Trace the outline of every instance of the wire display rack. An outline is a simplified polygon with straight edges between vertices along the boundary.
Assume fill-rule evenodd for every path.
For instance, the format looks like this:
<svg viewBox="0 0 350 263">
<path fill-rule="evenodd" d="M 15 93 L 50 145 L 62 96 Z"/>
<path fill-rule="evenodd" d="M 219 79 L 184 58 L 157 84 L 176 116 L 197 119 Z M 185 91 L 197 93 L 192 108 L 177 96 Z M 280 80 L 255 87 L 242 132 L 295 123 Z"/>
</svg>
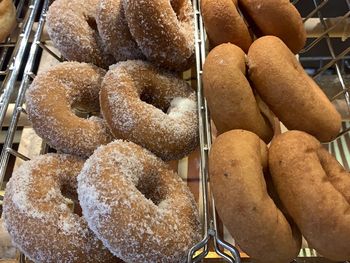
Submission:
<svg viewBox="0 0 350 263">
<path fill-rule="evenodd" d="M 199 122 L 201 157 L 201 164 L 200 168 L 202 187 L 204 193 L 203 206 L 205 210 L 203 222 L 204 222 L 204 233 L 202 241 L 195 245 L 190 251 L 188 257 L 188 262 L 199 262 L 209 254 L 209 245 L 212 241 L 214 250 L 223 261 L 234 263 L 238 263 L 242 260 L 239 252 L 237 248 L 220 237 L 218 233 L 218 226 L 214 200 L 210 193 L 210 184 L 208 174 L 208 155 L 212 141 L 212 137 L 210 117 L 207 103 L 203 95 L 202 78 L 202 72 L 207 50 L 207 39 L 200 11 L 200 4 L 201 0 L 193 0 L 193 5 L 195 12 L 195 23 L 196 59 L 197 81 L 197 91 Z M 328 3 L 328 0 L 296 0 L 291 2 L 296 5 L 297 4 L 304 1 L 312 1 L 314 7 L 303 19 L 305 27 L 312 26 L 317 21 L 321 26 L 320 32 L 315 32 L 315 24 L 309 33 L 308 38 L 313 32 L 314 39 L 306 45 L 304 49 L 299 53 L 303 54 L 318 46 L 321 41 L 326 41 L 330 58 L 328 62 L 316 70 L 312 75 L 315 80 L 330 68 L 334 66 L 336 73 L 336 80 L 341 87 L 341 91 L 331 98 L 332 101 L 338 99 L 342 96 L 346 103 L 349 111 L 350 107 L 349 87 L 346 86 L 341 68 L 339 64 L 350 51 L 350 45 L 340 53 L 336 55 L 332 42 L 332 37 L 343 37 L 347 30 L 346 26 L 349 22 L 350 12 L 350 0 L 345 0 L 347 7 L 343 16 L 339 17 L 329 26 L 328 19 L 323 15 L 322 10 Z M 318 257 L 317 253 L 314 249 L 303 248 L 298 256 L 303 257 Z M 340 132 L 338 138 L 349 132 L 350 127 Z M 339 32 L 339 26 L 346 25 Z"/>
<path fill-rule="evenodd" d="M 5 67 L 5 58 L 12 51 L 6 70 L 0 71 L 0 76 L 4 77 L 1 85 L 0 108 L 0 125 L 4 129 L 4 119 L 12 97 L 15 93 L 14 108 L 3 146 L 0 159 L 0 181 L 2 185 L 9 160 L 11 155 L 27 161 L 28 157 L 14 149 L 13 144 L 20 116 L 26 113 L 24 106 L 25 93 L 35 76 L 34 70 L 41 51 L 45 51 L 58 61 L 62 61 L 61 57 L 51 50 L 42 39 L 45 24 L 46 12 L 52 0 L 16 0 L 17 12 L 17 18 L 25 12 L 24 18 L 20 21 L 20 32 L 15 42 L 10 39 L 0 46 L 0 69 Z M 208 175 L 208 155 L 212 140 L 210 117 L 206 101 L 203 94 L 202 83 L 202 67 L 205 60 L 207 43 L 205 31 L 200 11 L 200 0 L 192 0 L 195 13 L 195 36 L 196 70 L 200 145 L 200 186 L 202 194 L 201 205 L 203 209 L 202 213 L 203 231 L 203 239 L 191 249 L 188 255 L 188 262 L 201 262 L 211 251 L 215 251 L 219 258 L 227 262 L 241 262 L 240 253 L 236 247 L 224 240 L 219 234 L 218 225 L 214 201 L 210 193 L 210 185 Z M 327 19 L 323 14 L 323 9 L 331 1 L 325 0 L 295 0 L 292 4 L 301 4 L 308 1 L 313 3 L 314 8 L 303 18 L 305 25 L 316 22 L 321 25 L 321 30 L 315 33 L 314 37 L 300 53 L 304 54 L 317 47 L 320 42 L 325 41 L 329 52 L 327 61 L 312 74 L 315 79 L 331 68 L 334 68 L 337 82 L 342 89 L 330 99 L 335 100 L 341 98 L 345 100 L 350 110 L 350 100 L 349 89 L 345 82 L 341 64 L 350 51 L 350 46 L 337 54 L 332 42 L 332 37 L 341 37 L 344 32 L 338 30 L 340 25 L 349 22 L 350 12 L 350 0 L 336 0 L 345 2 L 348 8 L 344 11 L 344 15 L 337 18 L 330 26 Z M 318 257 L 317 253 L 311 249 L 303 249 L 299 255 L 306 257 Z M 24 71 L 19 85 L 15 85 L 19 79 L 20 71 L 24 66 Z M 350 131 L 349 127 L 340 133 L 339 137 Z M 43 145 L 42 153 L 47 152 L 47 146 Z M 19 261 L 25 263 L 25 258 L 22 254 Z M 29 55 L 24 59 L 29 43 Z"/>
</svg>

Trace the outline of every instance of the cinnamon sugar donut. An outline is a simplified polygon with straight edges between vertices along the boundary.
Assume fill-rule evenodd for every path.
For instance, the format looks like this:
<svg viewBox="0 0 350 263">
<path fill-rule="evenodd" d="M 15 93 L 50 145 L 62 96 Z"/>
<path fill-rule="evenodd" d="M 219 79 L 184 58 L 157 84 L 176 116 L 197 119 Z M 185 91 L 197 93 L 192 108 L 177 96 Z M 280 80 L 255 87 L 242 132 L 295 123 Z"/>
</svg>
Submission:
<svg viewBox="0 0 350 263">
<path fill-rule="evenodd" d="M 108 144 L 112 139 L 104 120 L 98 117 L 91 117 L 87 119 L 80 118 L 73 113 L 71 108 L 76 107 L 91 112 L 99 111 L 99 95 L 102 79 L 105 71 L 97 67 L 90 64 L 74 62 L 64 62 L 41 73 L 36 77 L 26 94 L 28 116 L 31 121 L 36 132 L 50 145 L 56 149 L 68 153 L 75 154 L 87 157 L 101 144 Z"/>
<path fill-rule="evenodd" d="M 193 197 L 188 188 L 178 175 L 173 172 L 166 164 L 145 149 L 131 142 L 117 140 L 105 146 L 100 146 L 87 161 L 78 177 L 78 194 L 83 213 L 88 222 L 90 228 L 113 254 L 127 262 L 147 263 L 162 262 L 185 262 L 188 250 L 200 240 L 200 227 L 197 208 Z"/>
<path fill-rule="evenodd" d="M 16 9 L 14 5 L 12 0 L 0 0 L 0 26 L 1 24 L 0 31 L 0 42 L 4 41 L 10 34 L 11 32 L 14 28 L 16 24 Z"/>
<path fill-rule="evenodd" d="M 96 21 L 99 33 L 108 50 L 114 57 L 118 61 L 123 61 L 129 59 L 138 59 L 144 57 L 141 51 L 132 37 L 128 27 L 126 19 L 124 13 L 123 5 L 121 0 L 100 0 L 97 13 Z"/>
<path fill-rule="evenodd" d="M 78 263 L 85 262 L 122 262 L 115 258 L 110 253 L 88 228 L 87 224 L 84 218 L 72 212 L 62 191 L 73 199 L 76 194 L 77 183 L 76 179 L 85 161 L 74 156 L 59 154 L 46 154 L 26 162 L 13 174 L 6 188 L 3 206 L 3 214 L 7 229 L 15 245 L 30 259 L 41 263 L 74 262 Z"/>
<path fill-rule="evenodd" d="M 106 120 L 109 127 L 116 138 L 120 138 L 132 141 L 148 149 L 165 160 L 179 159 L 190 153 L 198 145 L 198 126 L 197 107 L 195 93 L 185 81 L 168 72 L 162 71 L 146 62 L 140 61 L 119 62 L 108 71 L 103 81 L 100 96 L 101 110 Z"/>
<path fill-rule="evenodd" d="M 125 14 L 131 33 L 135 39 L 145 56 L 151 61 L 161 66 L 171 69 L 182 71 L 188 69 L 193 62 L 194 54 L 194 34 L 193 9 L 190 0 L 181 0 L 163 1 L 145 0 L 141 1 L 137 0 L 123 0 Z"/>
<path fill-rule="evenodd" d="M 99 1 L 100 0 L 86 0 L 83 2 L 76 0 L 55 0 L 47 12 L 47 27 L 48 33 L 55 46 L 67 60 L 91 63 L 101 67 L 106 68 L 115 62 L 113 55 L 109 54 L 97 31 L 96 18 L 96 13 Z"/>
</svg>

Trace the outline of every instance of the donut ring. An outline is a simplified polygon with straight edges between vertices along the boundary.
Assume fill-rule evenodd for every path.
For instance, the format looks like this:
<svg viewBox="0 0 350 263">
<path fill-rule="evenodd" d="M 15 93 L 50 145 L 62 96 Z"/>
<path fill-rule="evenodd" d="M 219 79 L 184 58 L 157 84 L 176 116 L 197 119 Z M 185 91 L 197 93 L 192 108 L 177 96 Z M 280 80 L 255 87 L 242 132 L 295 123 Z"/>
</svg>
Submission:
<svg viewBox="0 0 350 263">
<path fill-rule="evenodd" d="M 90 156 L 97 147 L 102 144 L 106 144 L 112 140 L 112 136 L 109 132 L 104 120 L 98 117 L 91 117 L 88 119 L 78 118 L 72 111 L 72 105 L 90 111 L 99 111 L 99 100 L 98 100 L 102 79 L 105 71 L 90 64 L 74 62 L 64 62 L 41 73 L 36 77 L 26 94 L 27 108 L 28 115 L 33 125 L 34 130 L 51 146 L 58 150 L 68 153 L 84 156 L 85 157 Z"/>
<path fill-rule="evenodd" d="M 124 12 L 123 6 L 121 0 L 100 0 L 98 9 L 97 14 L 96 21 L 99 33 L 102 39 L 105 44 L 107 49 L 114 57 L 116 61 L 122 61 L 130 59 L 138 59 L 143 58 L 143 54 L 132 37 L 128 27 Z"/>
<path fill-rule="evenodd" d="M 14 28 L 16 24 L 16 9 L 14 5 L 12 0 L 0 0 L 0 26 L 1 24 L 0 33 L 0 42 L 4 41 L 11 33 Z"/>
<path fill-rule="evenodd" d="M 307 37 L 302 18 L 295 6 L 288 0 L 238 0 L 239 6 L 247 19 L 251 24 L 254 32 L 258 37 L 266 35 L 272 35 L 280 38 L 290 49 L 295 54 L 299 52 L 304 46 L 306 42 L 306 37 Z"/>
<path fill-rule="evenodd" d="M 76 179 L 83 165 L 84 161 L 73 156 L 60 154 L 46 154 L 26 162 L 13 174 L 6 188 L 3 206 L 3 214 L 7 229 L 15 245 L 32 260 L 43 263 L 52 262 L 74 262 L 78 263 L 85 262 L 122 262 L 114 258 L 110 253 L 88 228 L 85 219 L 72 212 L 68 206 L 68 202 L 62 194 L 61 189 L 73 197 L 76 193 L 77 183 Z"/>
<path fill-rule="evenodd" d="M 185 156 L 194 150 L 198 143 L 198 119 L 197 115 L 195 93 L 187 83 L 181 79 L 170 73 L 162 71 L 146 62 L 140 61 L 119 62 L 108 71 L 103 81 L 100 96 L 101 110 L 111 131 L 116 138 L 120 138 L 132 141 L 148 149 L 165 160 L 179 159 Z"/>
<path fill-rule="evenodd" d="M 48 33 L 55 46 L 66 59 L 72 61 L 85 62 L 94 64 L 101 67 L 106 68 L 115 62 L 115 60 L 112 55 L 108 53 L 97 31 L 96 18 L 96 13 L 99 1 L 100 0 L 86 0 L 83 5 L 79 0 L 56 0 L 51 5 L 47 13 L 47 27 Z"/>
<path fill-rule="evenodd" d="M 194 54 L 194 26 L 193 9 L 190 0 L 157 1 L 149 0 L 140 1 L 138 0 L 123 0 L 126 18 L 132 35 L 145 56 L 151 61 L 163 67 L 175 70 L 182 71 L 190 68 L 193 62 Z"/>
<path fill-rule="evenodd" d="M 237 3 L 231 0 L 223 0 L 219 1 L 213 0 L 201 0 L 201 9 L 206 30 L 208 37 L 210 41 L 210 45 L 213 47 L 226 43 L 231 43 L 236 45 L 240 47 L 245 52 L 247 52 L 252 41 L 248 28 L 243 19 L 239 13 L 237 9 Z"/>
<path fill-rule="evenodd" d="M 209 158 L 209 170 L 211 186 L 215 200 L 217 210 L 223 222 L 240 247 L 253 259 L 252 262 L 273 263 L 288 263 L 298 256 L 301 245 L 301 236 L 295 225 L 289 222 L 287 218 L 278 207 L 278 203 L 272 198 L 266 185 L 264 174 L 268 169 L 268 150 L 267 146 L 258 136 L 251 132 L 243 130 L 232 130 L 217 137 L 214 142 L 211 148 Z"/>
<path fill-rule="evenodd" d="M 290 131 L 276 137 L 272 142 L 269 153 L 269 160 L 270 170 L 274 184 L 281 200 L 290 215 L 297 224 L 306 240 L 321 254 L 325 257 L 338 262 L 348 260 L 350 256 L 350 181 L 349 172 L 344 169 L 328 151 L 313 137 L 303 132 L 297 131 Z"/>
<path fill-rule="evenodd" d="M 258 39 L 251 45 L 248 54 L 249 77 L 261 97 L 273 112 L 289 130 L 299 130 L 304 131 L 314 136 L 322 142 L 330 141 L 336 137 L 341 127 L 341 117 L 332 104 L 316 83 L 310 78 L 287 46 L 279 38 L 272 36 L 266 36 Z"/>
<path fill-rule="evenodd" d="M 189 190 L 179 177 L 163 162 L 145 149 L 131 142 L 117 140 L 105 146 L 100 146 L 87 161 L 78 177 L 78 194 L 83 213 L 88 222 L 90 228 L 113 254 L 127 262 L 173 262 L 185 262 L 188 250 L 200 240 L 200 226 L 197 208 L 193 197 Z"/>
</svg>

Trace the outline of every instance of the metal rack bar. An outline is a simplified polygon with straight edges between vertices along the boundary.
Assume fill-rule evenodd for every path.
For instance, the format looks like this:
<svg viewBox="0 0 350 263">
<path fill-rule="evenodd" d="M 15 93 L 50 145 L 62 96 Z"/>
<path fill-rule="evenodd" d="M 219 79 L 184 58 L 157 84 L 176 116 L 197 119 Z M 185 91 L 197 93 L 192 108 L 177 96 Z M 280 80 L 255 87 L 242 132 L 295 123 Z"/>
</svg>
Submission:
<svg viewBox="0 0 350 263">
<path fill-rule="evenodd" d="M 205 233 L 202 241 L 194 246 L 190 251 L 188 257 L 188 262 L 197 262 L 209 252 L 205 251 L 199 252 L 197 258 L 194 253 L 207 245 L 212 239 L 215 251 L 224 260 L 228 262 L 241 262 L 239 251 L 233 246 L 220 239 L 218 235 L 216 217 L 215 203 L 210 193 L 210 189 L 208 173 L 208 155 L 211 145 L 211 129 L 209 113 L 205 98 L 203 97 L 202 84 L 202 68 L 205 58 L 205 32 L 200 12 L 200 0 L 193 0 L 193 6 L 195 10 L 195 43 L 196 55 L 197 87 L 198 110 L 199 120 L 200 141 L 201 153 L 201 168 L 200 170 L 202 183 L 203 201 L 203 205 L 207 210 L 205 214 L 204 223 Z M 313 0 L 315 4 L 315 9 L 306 16 L 303 20 L 304 23 L 316 14 L 318 15 L 324 29 L 323 33 L 314 41 L 301 52 L 306 52 L 313 47 L 323 39 L 326 39 L 331 56 L 331 61 L 319 70 L 314 77 L 316 77 L 332 66 L 335 65 L 338 78 L 343 89 L 342 94 L 346 94 L 347 105 L 349 97 L 347 93 L 349 88 L 346 87 L 341 74 L 340 68 L 337 63 L 339 59 L 343 59 L 350 50 L 347 49 L 336 57 L 330 38 L 329 33 L 341 23 L 347 19 L 350 15 L 350 0 L 346 0 L 349 6 L 349 10 L 336 24 L 329 28 L 327 26 L 320 10 L 330 1 L 326 0 L 320 0 L 320 3 L 315 2 L 318 0 Z M 317 256 L 316 250 L 308 249 L 310 256 Z M 340 133 L 338 137 L 349 131 L 350 129 Z M 293 4 L 297 3 L 301 0 L 294 0 Z M 209 199 L 211 203 L 211 211 L 208 203 Z M 224 252 L 229 251 L 231 256 Z M 220 247 L 225 249 L 224 251 Z"/>
<path fill-rule="evenodd" d="M 20 34 L 13 53 L 14 61 L 10 63 L 9 71 L 4 81 L 3 86 L 3 92 L 0 98 L 0 125 L 2 128 L 8 106 L 10 102 L 10 98 L 14 91 L 16 82 L 18 77 L 21 65 L 22 65 L 26 47 L 28 42 L 37 12 L 39 8 L 41 1 L 37 0 L 32 0 L 30 6 L 29 4 L 29 9 L 24 19 L 23 24 L 23 32 Z"/>
<path fill-rule="evenodd" d="M 197 96 L 199 125 L 199 132 L 201 156 L 200 168 L 201 184 L 203 199 L 203 224 L 204 232 L 202 241 L 190 249 L 188 256 L 188 262 L 198 262 L 204 258 L 209 252 L 208 247 L 210 241 L 213 240 L 214 248 L 217 254 L 221 256 L 225 261 L 233 263 L 235 262 L 240 263 L 241 261 L 238 250 L 233 246 L 220 239 L 217 226 L 214 198 L 209 194 L 208 162 L 208 155 L 211 144 L 211 128 L 209 114 L 207 104 L 203 94 L 202 83 L 202 69 L 206 56 L 205 47 L 206 43 L 205 38 L 205 32 L 203 22 L 200 13 L 200 0 L 193 0 L 193 6 L 195 14 L 195 43 L 196 63 L 197 85 Z M 226 254 L 227 250 L 231 254 Z M 223 251 L 221 248 L 227 249 Z"/>
<path fill-rule="evenodd" d="M 12 116 L 11 121 L 5 140 L 3 148 L 1 155 L 0 164 L 0 183 L 2 184 L 6 170 L 10 154 L 18 156 L 24 159 L 30 159 L 18 153 L 14 153 L 12 146 L 18 122 L 21 113 L 26 111 L 22 107 L 23 105 L 26 91 L 30 84 L 32 79 L 35 59 L 37 57 L 40 46 L 39 45 L 42 33 L 44 28 L 46 15 L 45 15 L 49 5 L 49 0 L 45 0 L 38 25 L 30 51 L 29 55 L 24 72 L 23 78 L 21 82 L 18 94 L 15 105 L 15 109 Z M 40 0 L 36 0 L 36 2 L 40 2 Z"/>
</svg>

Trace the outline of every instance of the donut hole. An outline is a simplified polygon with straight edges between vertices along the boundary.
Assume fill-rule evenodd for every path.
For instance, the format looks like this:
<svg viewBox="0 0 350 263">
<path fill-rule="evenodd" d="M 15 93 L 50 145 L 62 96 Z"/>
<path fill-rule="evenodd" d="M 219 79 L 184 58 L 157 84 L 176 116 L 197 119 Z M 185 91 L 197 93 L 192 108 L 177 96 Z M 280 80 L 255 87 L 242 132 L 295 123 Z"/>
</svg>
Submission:
<svg viewBox="0 0 350 263">
<path fill-rule="evenodd" d="M 166 100 L 161 98 L 162 97 L 157 96 L 152 92 L 152 88 L 148 89 L 145 89 L 141 92 L 140 97 L 141 101 L 142 101 L 155 107 L 161 110 L 166 114 L 170 106 L 170 102 Z"/>
<path fill-rule="evenodd" d="M 71 185 L 64 184 L 62 186 L 61 184 L 60 190 L 62 195 L 65 199 L 67 205 L 71 211 L 73 213 L 79 216 L 80 217 L 82 217 L 82 209 L 80 205 L 78 200 L 78 196 L 77 191 L 70 186 Z"/>
<path fill-rule="evenodd" d="M 151 201 L 157 206 L 166 198 L 166 188 L 165 190 L 163 186 L 162 188 L 162 183 L 159 181 L 161 180 L 159 174 L 154 173 L 148 176 L 142 176 L 136 186 L 137 190 L 143 194 L 145 198 L 149 199 Z"/>
<path fill-rule="evenodd" d="M 97 28 L 97 23 L 95 18 L 93 17 L 88 16 L 86 19 L 87 23 L 88 23 L 89 27 L 95 31 L 99 30 Z"/>
<path fill-rule="evenodd" d="M 181 11 L 184 4 L 184 0 L 171 0 L 170 3 L 172 8 L 176 15 L 179 20 L 181 20 L 183 15 Z"/>
</svg>

